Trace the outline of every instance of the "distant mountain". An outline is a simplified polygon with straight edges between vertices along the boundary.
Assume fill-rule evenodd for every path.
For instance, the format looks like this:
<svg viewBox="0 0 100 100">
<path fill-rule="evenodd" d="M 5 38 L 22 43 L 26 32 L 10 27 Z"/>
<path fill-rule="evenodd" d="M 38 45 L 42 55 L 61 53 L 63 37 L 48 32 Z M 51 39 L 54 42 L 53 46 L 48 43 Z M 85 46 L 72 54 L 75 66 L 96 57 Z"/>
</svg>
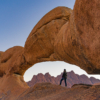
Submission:
<svg viewBox="0 0 100 100">
<path fill-rule="evenodd" d="M 79 83 L 86 84 L 92 84 L 90 85 L 100 83 L 100 80 L 96 79 L 93 77 L 89 78 L 85 75 L 79 75 L 75 74 L 72 70 L 71 72 L 68 72 L 67 83 L 67 87 L 70 87 L 75 84 L 81 84 Z M 31 81 L 30 81 L 26 83 L 31 87 L 37 83 L 47 82 L 51 82 L 50 83 L 59 85 L 60 81 L 62 77 L 62 74 L 61 74 L 56 77 L 51 76 L 49 73 L 47 73 L 44 75 L 41 73 L 37 74 L 39 75 L 34 75 Z M 62 82 L 62 86 L 65 86 L 64 81 Z"/>
</svg>

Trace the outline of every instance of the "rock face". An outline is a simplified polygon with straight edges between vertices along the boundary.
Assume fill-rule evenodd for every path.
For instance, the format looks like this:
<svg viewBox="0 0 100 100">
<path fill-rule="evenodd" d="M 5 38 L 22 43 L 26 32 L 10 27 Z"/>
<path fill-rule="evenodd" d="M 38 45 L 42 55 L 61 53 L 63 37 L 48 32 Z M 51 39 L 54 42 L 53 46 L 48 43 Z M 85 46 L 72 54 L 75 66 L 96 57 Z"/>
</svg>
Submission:
<svg viewBox="0 0 100 100">
<path fill-rule="evenodd" d="M 90 74 L 91 73 L 100 73 L 100 62 L 99 64 L 100 58 L 100 41 L 100 33 L 99 35 L 100 29 L 100 10 L 99 6 L 100 2 L 99 0 L 92 0 L 91 2 L 88 0 L 76 0 L 73 11 L 72 11 L 69 22 L 63 25 L 59 32 L 57 36 L 57 41 L 55 41 L 55 52 L 57 56 L 58 54 L 59 59 L 63 60 L 64 61 L 69 63 L 78 65 L 79 66 Z"/>
<path fill-rule="evenodd" d="M 45 15 L 37 24 L 33 29 L 29 35 L 25 43 L 25 47 L 16 46 L 9 49 L 4 52 L 0 52 L 0 91 L 1 95 L 0 97 L 3 98 L 5 93 L 6 95 L 7 93 L 6 99 L 4 98 L 6 100 L 14 100 L 14 96 L 15 98 L 22 92 L 27 88 L 29 88 L 25 82 L 24 83 L 23 76 L 24 74 L 27 69 L 36 63 L 46 61 L 64 61 L 68 63 L 74 64 L 78 66 L 86 71 L 91 74 L 100 74 L 100 46 L 100 33 L 99 35 L 100 29 L 100 9 L 99 4 L 100 6 L 100 1 L 98 0 L 91 0 L 91 2 L 88 0 L 76 0 L 73 11 L 70 9 L 66 7 L 58 7 L 54 9 Z M 13 91 L 15 94 L 15 89 L 14 89 L 17 84 L 19 90 L 19 87 L 22 91 L 17 92 L 17 95 L 15 96 L 12 93 Z M 5 90 L 6 84 L 8 84 L 6 89 Z M 15 86 L 11 84 L 14 82 Z M 8 79 L 13 79 L 9 81 L 8 80 Z M 13 96 L 9 95 L 11 93 Z M 9 94 L 9 90 L 11 90 L 10 92 Z M 14 77 L 15 79 L 12 78 Z M 3 94 L 2 93 L 4 90 Z"/>
<path fill-rule="evenodd" d="M 71 72 L 68 72 L 67 81 L 67 87 L 71 88 L 74 84 L 90 84 L 91 85 L 100 83 L 100 80 L 93 78 L 94 77 L 89 78 L 85 75 L 79 75 L 75 74 L 72 70 Z M 30 79 L 32 80 L 26 83 L 31 87 L 32 87 L 37 83 L 48 82 L 54 84 L 59 85 L 60 81 L 62 77 L 62 74 L 61 74 L 56 77 L 51 76 L 49 73 L 47 73 L 44 75 L 40 73 L 41 74 L 35 75 L 34 75 L 32 79 Z M 62 83 L 62 86 L 65 86 L 64 80 Z"/>
<path fill-rule="evenodd" d="M 90 2 L 87 0 L 81 1 L 80 3 L 80 0 L 76 0 L 73 12 L 73 17 L 74 15 L 73 21 L 74 19 L 74 24 L 76 27 L 77 35 L 79 35 L 79 39 L 81 43 L 81 48 L 83 52 L 82 52 L 84 56 L 84 57 L 86 60 L 86 69 L 88 73 L 99 73 L 100 69 L 99 70 L 100 63 L 99 65 L 100 58 L 99 53 L 100 55 L 100 49 L 99 51 L 100 45 L 100 39 L 99 41 L 100 35 L 99 33 L 100 29 L 100 16 L 99 18 L 100 14 L 99 12 L 100 10 L 100 6 L 99 8 L 100 1 L 98 0 L 93 0 Z"/>
</svg>

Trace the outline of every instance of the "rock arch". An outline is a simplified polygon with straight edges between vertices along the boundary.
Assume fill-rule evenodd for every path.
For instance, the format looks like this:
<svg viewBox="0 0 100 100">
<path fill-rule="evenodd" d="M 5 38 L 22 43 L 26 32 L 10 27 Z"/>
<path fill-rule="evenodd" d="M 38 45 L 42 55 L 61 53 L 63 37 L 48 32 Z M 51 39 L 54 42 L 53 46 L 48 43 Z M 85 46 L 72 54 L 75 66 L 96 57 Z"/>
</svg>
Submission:
<svg viewBox="0 0 100 100">
<path fill-rule="evenodd" d="M 7 74 L 15 74 L 22 75 L 23 77 L 24 72 L 30 67 L 36 63 L 44 61 L 53 61 L 57 60 L 57 59 L 56 55 L 54 59 L 55 51 L 54 47 L 55 43 L 57 34 L 58 36 L 59 31 L 64 24 L 69 21 L 69 17 L 72 11 L 72 10 L 66 7 L 57 7 L 45 15 L 38 23 L 33 29 L 30 34 L 25 43 L 25 45 L 24 47 L 16 46 L 9 49 L 4 52 L 1 56 L 0 67 L 1 67 L 0 71 L 1 70 L 2 75 L 6 73 Z"/>
<path fill-rule="evenodd" d="M 87 0 L 76 0 L 73 12 L 70 8 L 64 7 L 58 7 L 54 9 L 45 15 L 37 24 L 33 29 L 27 39 L 24 47 L 16 46 L 9 49 L 4 52 L 0 52 L 0 79 L 1 77 L 0 83 L 0 87 L 1 91 L 3 88 L 7 93 L 8 89 L 13 91 L 14 86 L 18 86 L 15 88 L 24 88 L 20 91 L 22 92 L 28 87 L 23 80 L 23 75 L 27 69 L 36 63 L 46 61 L 56 61 L 56 60 L 60 61 L 64 61 L 69 63 L 74 64 L 80 67 L 86 71 L 91 74 L 100 74 L 100 46 L 100 33 L 99 35 L 100 29 L 100 6 L 99 8 L 100 1 L 98 0 L 91 0 L 91 3 Z M 13 87 L 12 85 L 11 87 L 10 82 L 14 82 L 14 83 Z M 16 96 L 18 95 L 14 94 L 12 95 Z M 5 89 L 6 84 L 7 86 Z M 7 81 L 10 80 L 9 82 Z"/>
</svg>

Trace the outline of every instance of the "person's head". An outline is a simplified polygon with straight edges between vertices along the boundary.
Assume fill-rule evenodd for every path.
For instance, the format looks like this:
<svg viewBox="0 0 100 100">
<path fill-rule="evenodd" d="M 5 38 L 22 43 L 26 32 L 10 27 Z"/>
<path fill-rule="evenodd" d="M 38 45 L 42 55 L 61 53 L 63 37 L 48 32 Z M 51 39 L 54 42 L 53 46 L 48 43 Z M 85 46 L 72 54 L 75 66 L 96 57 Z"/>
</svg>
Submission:
<svg viewBox="0 0 100 100">
<path fill-rule="evenodd" d="M 66 72 L 66 69 L 64 69 L 64 72 Z"/>
</svg>

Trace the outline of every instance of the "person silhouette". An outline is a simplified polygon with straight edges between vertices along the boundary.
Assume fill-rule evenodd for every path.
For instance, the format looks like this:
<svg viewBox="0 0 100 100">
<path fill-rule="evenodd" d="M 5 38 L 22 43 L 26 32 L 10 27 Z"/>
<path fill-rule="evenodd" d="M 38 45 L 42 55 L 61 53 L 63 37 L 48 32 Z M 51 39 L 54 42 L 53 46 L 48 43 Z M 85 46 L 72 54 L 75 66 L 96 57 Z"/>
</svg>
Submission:
<svg viewBox="0 0 100 100">
<path fill-rule="evenodd" d="M 62 76 L 62 79 L 60 81 L 60 86 L 63 80 L 65 81 L 65 85 L 67 88 L 67 82 L 66 81 L 67 77 L 67 73 L 65 68 Z"/>
</svg>

